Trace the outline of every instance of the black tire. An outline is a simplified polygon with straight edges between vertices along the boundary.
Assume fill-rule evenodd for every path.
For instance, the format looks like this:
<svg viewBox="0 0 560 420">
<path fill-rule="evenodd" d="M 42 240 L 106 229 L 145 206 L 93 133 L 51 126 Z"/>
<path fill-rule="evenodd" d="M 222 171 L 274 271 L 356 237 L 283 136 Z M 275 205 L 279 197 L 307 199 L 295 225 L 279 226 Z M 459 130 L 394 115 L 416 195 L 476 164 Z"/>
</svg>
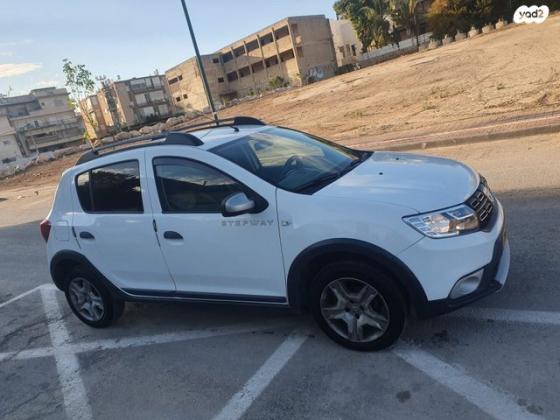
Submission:
<svg viewBox="0 0 560 420">
<path fill-rule="evenodd" d="M 323 331 L 334 341 L 350 349 L 361 351 L 374 351 L 386 348 L 394 343 L 400 336 L 404 328 L 406 317 L 406 307 L 404 298 L 392 278 L 379 269 L 358 261 L 345 260 L 326 265 L 319 272 L 312 283 L 310 293 L 310 305 L 314 318 Z M 321 306 L 321 296 L 327 297 L 331 292 L 324 289 L 333 284 L 340 279 L 350 285 L 354 284 L 361 287 L 363 283 L 373 287 L 382 299 L 375 297 L 373 302 L 366 305 L 380 305 L 385 312 L 387 321 L 384 325 L 384 330 L 373 331 L 371 341 L 356 341 L 345 337 L 329 324 L 323 314 Z M 356 310 L 355 318 L 360 317 L 360 305 L 354 301 L 352 309 L 343 310 L 353 316 L 351 311 Z M 347 317 L 343 321 L 338 314 L 336 323 L 340 321 L 347 323 Z M 346 313 L 340 316 L 346 317 Z M 324 290 L 327 295 L 323 295 Z M 361 327 L 363 332 L 365 327 Z M 358 280 L 357 284 L 354 280 Z"/>
<path fill-rule="evenodd" d="M 74 314 L 83 322 L 88 325 L 95 328 L 103 328 L 108 326 L 115 322 L 123 313 L 125 304 L 123 300 L 113 298 L 107 287 L 97 277 L 97 276 L 85 267 L 77 267 L 70 272 L 66 279 L 64 289 L 67 301 Z M 103 312 L 101 317 L 95 320 L 89 319 L 80 312 L 79 308 L 75 307 L 74 302 L 70 295 L 71 284 L 75 281 L 83 281 L 87 281 L 93 286 L 103 305 Z"/>
</svg>

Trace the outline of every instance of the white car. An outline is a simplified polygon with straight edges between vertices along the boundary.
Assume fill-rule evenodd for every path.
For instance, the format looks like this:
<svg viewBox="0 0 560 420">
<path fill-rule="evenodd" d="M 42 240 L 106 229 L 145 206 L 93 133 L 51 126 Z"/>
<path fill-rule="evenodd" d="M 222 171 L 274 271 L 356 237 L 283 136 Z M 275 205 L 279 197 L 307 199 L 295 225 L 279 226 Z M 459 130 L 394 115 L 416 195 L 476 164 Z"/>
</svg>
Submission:
<svg viewBox="0 0 560 420">
<path fill-rule="evenodd" d="M 125 301 L 195 301 L 268 305 L 311 311 L 321 328 L 335 341 L 354 350 L 378 350 L 397 340 L 409 315 L 423 318 L 450 311 L 500 289 L 506 281 L 510 257 L 502 206 L 489 189 L 484 178 L 466 165 L 450 160 L 405 153 L 357 151 L 299 131 L 268 125 L 249 117 L 238 117 L 211 125 L 191 127 L 189 132 L 174 132 L 122 141 L 87 153 L 62 175 L 51 211 L 40 227 L 47 244 L 51 275 L 56 286 L 65 293 L 71 308 L 78 318 L 92 327 L 106 327 L 122 314 Z"/>
</svg>

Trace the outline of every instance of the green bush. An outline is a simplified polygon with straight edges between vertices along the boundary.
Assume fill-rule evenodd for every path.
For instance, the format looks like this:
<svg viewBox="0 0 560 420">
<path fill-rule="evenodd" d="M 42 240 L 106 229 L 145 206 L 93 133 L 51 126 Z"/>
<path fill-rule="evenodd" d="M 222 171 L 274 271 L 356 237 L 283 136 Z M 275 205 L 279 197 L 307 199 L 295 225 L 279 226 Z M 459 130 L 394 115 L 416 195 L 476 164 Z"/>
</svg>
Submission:
<svg viewBox="0 0 560 420">
<path fill-rule="evenodd" d="M 284 78 L 280 76 L 276 76 L 275 78 L 271 79 L 270 79 L 268 83 L 270 88 L 275 89 L 283 87 L 287 87 L 289 84 Z"/>
</svg>

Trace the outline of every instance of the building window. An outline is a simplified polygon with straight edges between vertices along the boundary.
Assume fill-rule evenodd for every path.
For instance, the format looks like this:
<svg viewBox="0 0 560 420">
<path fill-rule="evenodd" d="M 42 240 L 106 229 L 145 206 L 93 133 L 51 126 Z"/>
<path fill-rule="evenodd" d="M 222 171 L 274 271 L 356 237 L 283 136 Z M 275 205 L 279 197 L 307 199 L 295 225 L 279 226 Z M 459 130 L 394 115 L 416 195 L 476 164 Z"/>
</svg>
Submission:
<svg viewBox="0 0 560 420">
<path fill-rule="evenodd" d="M 219 58 L 215 57 L 217 58 L 213 58 L 212 61 L 214 64 L 218 64 L 219 62 Z"/>
<path fill-rule="evenodd" d="M 278 58 L 275 54 L 274 56 L 270 57 L 265 60 L 266 67 L 268 68 L 279 63 Z"/>
<path fill-rule="evenodd" d="M 354 45 L 351 46 L 352 51 L 352 55 L 354 56 L 358 55 L 357 54 L 356 46 Z"/>
<path fill-rule="evenodd" d="M 294 36 L 300 35 L 299 34 L 299 29 L 298 24 L 294 23 L 295 24 L 291 24 L 291 31 Z"/>
<path fill-rule="evenodd" d="M 245 50 L 244 46 L 241 46 L 234 49 L 233 48 L 233 53 L 235 57 L 238 57 L 244 55 L 245 51 Z"/>
<path fill-rule="evenodd" d="M 251 74 L 250 69 L 248 66 L 240 69 L 239 70 L 239 76 L 243 78 L 244 77 L 249 76 Z"/>
<path fill-rule="evenodd" d="M 255 40 L 251 41 L 246 44 L 246 48 L 247 52 L 249 52 L 255 50 L 259 48 L 258 41 L 256 38 Z"/>
<path fill-rule="evenodd" d="M 347 57 L 346 56 L 346 54 L 344 46 L 340 46 L 342 47 L 339 47 L 339 51 L 342 55 L 343 58 Z"/>
<path fill-rule="evenodd" d="M 273 38 L 272 33 L 269 33 L 260 38 L 261 44 L 263 46 L 273 42 Z"/>
<path fill-rule="evenodd" d="M 264 65 L 262 61 L 260 61 L 253 64 L 251 65 L 253 73 L 256 73 L 263 70 L 264 69 Z"/>
<path fill-rule="evenodd" d="M 280 58 L 282 62 L 284 62 L 292 59 L 295 57 L 293 49 L 290 49 L 280 53 Z"/>
<path fill-rule="evenodd" d="M 283 27 L 278 29 L 274 32 L 276 39 L 280 39 L 289 35 L 289 30 L 287 25 Z"/>
<path fill-rule="evenodd" d="M 183 99 L 188 99 L 188 94 L 183 94 L 182 97 L 183 95 Z"/>
<path fill-rule="evenodd" d="M 224 82 L 224 78 L 222 77 L 218 77 L 218 81 L 219 83 L 223 83 Z"/>
<path fill-rule="evenodd" d="M 175 100 L 178 102 L 182 101 L 181 100 L 181 98 L 182 97 L 179 96 L 175 97 Z"/>
<path fill-rule="evenodd" d="M 238 76 L 237 72 L 234 71 L 227 74 L 227 78 L 229 82 L 234 82 L 232 81 L 238 80 Z"/>
<path fill-rule="evenodd" d="M 174 84 L 178 82 L 178 78 L 176 77 L 168 80 L 169 85 L 170 85 Z"/>
<path fill-rule="evenodd" d="M 226 53 L 221 56 L 223 64 L 224 63 L 226 63 L 232 60 L 233 58 L 233 56 L 231 52 L 227 52 L 229 53 Z"/>
<path fill-rule="evenodd" d="M 304 57 L 303 48 L 304 47 L 299 46 L 296 48 L 297 54 L 297 56 L 300 58 Z"/>
</svg>

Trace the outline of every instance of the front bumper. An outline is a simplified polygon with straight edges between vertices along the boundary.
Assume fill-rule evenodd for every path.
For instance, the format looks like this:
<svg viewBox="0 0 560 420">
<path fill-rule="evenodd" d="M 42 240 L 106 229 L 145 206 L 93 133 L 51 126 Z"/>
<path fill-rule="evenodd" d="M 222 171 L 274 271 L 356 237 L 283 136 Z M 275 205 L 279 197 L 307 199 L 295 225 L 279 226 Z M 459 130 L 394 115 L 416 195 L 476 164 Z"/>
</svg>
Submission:
<svg viewBox="0 0 560 420">
<path fill-rule="evenodd" d="M 423 296 L 414 298 L 414 309 L 418 318 L 427 318 L 455 310 L 460 307 L 471 303 L 501 289 L 506 281 L 510 263 L 510 249 L 506 231 L 504 215 L 502 206 L 498 202 L 496 216 L 488 231 L 441 240 L 426 238 L 407 250 L 399 256 L 416 276 L 424 292 Z M 449 297 L 451 291 L 458 280 L 481 269 L 485 269 L 477 288 L 470 293 L 454 299 Z"/>
<path fill-rule="evenodd" d="M 495 244 L 493 255 L 491 262 L 484 267 L 484 273 L 481 281 L 477 289 L 471 293 L 456 299 L 447 298 L 434 300 L 427 302 L 422 314 L 418 314 L 419 317 L 426 318 L 435 316 L 450 312 L 480 299 L 500 290 L 504 285 L 506 281 L 510 263 L 510 251 L 509 242 L 504 228 Z"/>
</svg>

